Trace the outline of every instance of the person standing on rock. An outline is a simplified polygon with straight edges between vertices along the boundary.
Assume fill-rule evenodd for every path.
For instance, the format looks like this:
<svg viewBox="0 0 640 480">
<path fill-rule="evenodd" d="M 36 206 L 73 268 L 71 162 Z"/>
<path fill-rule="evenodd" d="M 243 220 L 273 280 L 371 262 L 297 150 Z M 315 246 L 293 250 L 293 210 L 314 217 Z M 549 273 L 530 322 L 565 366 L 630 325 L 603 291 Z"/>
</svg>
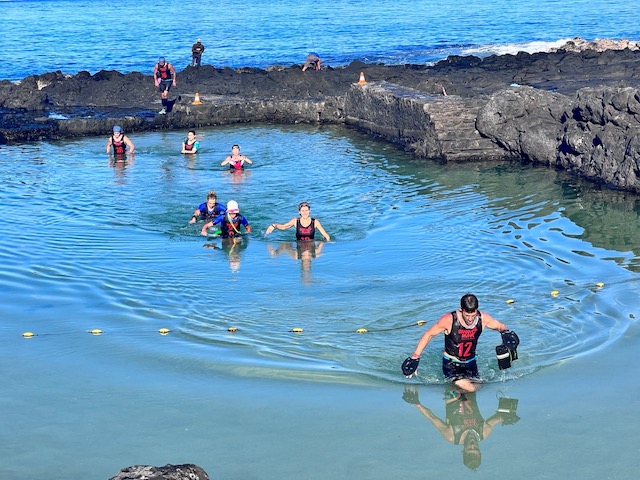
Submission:
<svg viewBox="0 0 640 480">
<path fill-rule="evenodd" d="M 132 154 L 134 153 L 135 147 L 132 141 L 125 135 L 124 135 L 121 127 L 116 124 L 113 128 L 113 132 L 107 141 L 106 150 L 107 153 L 111 153 L 111 149 L 113 148 L 113 154 L 116 156 L 122 156 L 127 153 Z"/>
<path fill-rule="evenodd" d="M 307 57 L 302 69 L 303 72 L 307 70 L 308 68 L 312 67 L 316 70 L 320 70 L 321 68 L 321 60 L 318 54 L 314 52 L 310 52 Z"/>
<path fill-rule="evenodd" d="M 201 39 L 199 37 L 192 47 L 192 57 L 191 66 L 201 66 L 201 60 L 202 54 L 205 50 L 205 46 L 201 43 Z"/>
<path fill-rule="evenodd" d="M 245 156 L 240 154 L 240 146 L 236 144 L 232 146 L 232 153 L 221 162 L 221 166 L 229 165 L 230 170 L 235 171 L 243 171 L 245 163 L 252 164 L 251 158 Z"/>
<path fill-rule="evenodd" d="M 176 86 L 176 71 L 172 64 L 166 62 L 165 57 L 160 57 L 158 62 L 155 66 L 154 71 L 154 78 L 155 84 L 158 88 L 161 94 L 162 108 L 159 113 L 163 115 L 167 113 L 168 100 L 167 99 L 170 88 Z"/>
</svg>

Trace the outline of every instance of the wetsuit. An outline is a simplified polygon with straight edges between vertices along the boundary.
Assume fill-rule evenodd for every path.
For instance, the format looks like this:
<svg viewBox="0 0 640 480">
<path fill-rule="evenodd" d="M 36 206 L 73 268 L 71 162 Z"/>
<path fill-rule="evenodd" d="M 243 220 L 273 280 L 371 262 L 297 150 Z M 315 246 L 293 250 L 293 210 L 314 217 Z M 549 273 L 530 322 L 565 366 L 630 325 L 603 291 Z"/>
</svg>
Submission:
<svg viewBox="0 0 640 480">
<path fill-rule="evenodd" d="M 315 236 L 315 219 L 311 217 L 311 223 L 306 228 L 301 225 L 300 219 L 296 219 L 296 240 L 301 241 L 305 241 L 314 240 Z"/>
<path fill-rule="evenodd" d="M 240 171 L 244 169 L 244 164 L 242 159 L 240 160 L 234 161 L 231 163 L 229 165 L 230 170 L 236 171 Z"/>
<path fill-rule="evenodd" d="M 209 210 L 207 202 L 200 204 L 198 208 L 200 212 L 200 216 L 206 220 L 209 220 L 215 217 L 218 217 L 226 212 L 226 207 L 222 204 L 216 203 L 213 209 Z"/>
<path fill-rule="evenodd" d="M 249 223 L 245 217 L 239 214 L 233 218 L 227 214 L 223 214 L 215 218 L 213 224 L 220 224 L 221 235 L 220 233 L 221 238 L 226 238 L 233 237 L 241 235 L 241 225 L 245 227 L 249 226 Z"/>
<path fill-rule="evenodd" d="M 482 323 L 481 313 L 478 311 L 478 320 L 476 325 L 472 328 L 468 329 L 462 326 L 457 316 L 457 311 L 452 311 L 452 326 L 448 334 L 445 335 L 445 352 L 443 358 L 443 372 L 445 377 L 456 380 L 462 378 L 477 378 L 478 374 L 476 358 L 476 351 L 477 343 L 483 328 Z"/>
<path fill-rule="evenodd" d="M 199 150 L 199 141 L 195 141 L 193 144 L 189 144 L 187 139 L 185 139 L 183 143 L 184 147 L 184 150 L 189 151 L 193 150 L 195 147 L 196 151 Z"/>
<path fill-rule="evenodd" d="M 111 141 L 114 152 L 114 155 L 124 155 L 126 152 L 126 146 L 127 146 L 124 140 L 124 135 L 121 136 L 120 141 L 116 141 L 113 135 L 112 134 Z"/>
<path fill-rule="evenodd" d="M 157 65 L 156 78 L 160 79 L 159 87 L 160 91 L 167 91 L 171 88 L 173 80 L 173 73 L 171 69 L 169 63 L 165 63 L 164 66 Z"/>
</svg>

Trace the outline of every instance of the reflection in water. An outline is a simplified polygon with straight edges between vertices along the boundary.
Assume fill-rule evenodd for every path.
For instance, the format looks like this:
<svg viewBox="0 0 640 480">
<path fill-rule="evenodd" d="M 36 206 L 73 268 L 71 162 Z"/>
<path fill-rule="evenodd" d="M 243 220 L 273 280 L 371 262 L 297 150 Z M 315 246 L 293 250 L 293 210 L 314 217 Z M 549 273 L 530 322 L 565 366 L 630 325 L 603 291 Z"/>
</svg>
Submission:
<svg viewBox="0 0 640 480">
<path fill-rule="evenodd" d="M 127 169 L 134 164 L 135 156 L 132 152 L 131 154 L 117 155 L 109 154 L 109 166 L 113 167 L 114 169 L 116 179 L 116 183 L 120 184 L 124 183 L 125 175 Z"/>
<path fill-rule="evenodd" d="M 278 256 L 281 254 L 289 255 L 292 259 L 300 261 L 300 266 L 301 280 L 304 285 L 309 285 L 312 281 L 311 268 L 313 259 L 320 256 L 325 243 L 317 241 L 298 241 L 294 244 L 290 243 L 280 243 L 276 249 L 271 244 L 267 244 L 267 249 L 272 256 Z"/>
<path fill-rule="evenodd" d="M 417 386 L 406 386 L 404 391 L 403 398 L 406 402 L 415 406 L 425 418 L 429 420 L 440 433 L 445 440 L 456 445 L 463 445 L 462 456 L 463 464 L 470 469 L 475 470 L 481 465 L 481 459 L 480 442 L 488 438 L 497 424 L 508 425 L 517 423 L 520 419 L 517 415 L 518 399 L 502 397 L 498 400 L 498 406 L 496 411 L 492 416 L 485 420 L 480 411 L 476 398 L 477 392 L 466 392 L 462 393 L 453 389 L 445 389 L 444 399 L 446 415 L 445 420 L 440 419 L 432 410 L 420 403 Z"/>
<path fill-rule="evenodd" d="M 221 250 L 226 254 L 230 269 L 233 274 L 239 272 L 241 263 L 241 252 L 247 248 L 249 241 L 248 236 L 235 236 L 221 239 L 221 244 L 213 243 L 204 244 L 204 248 L 217 249 Z"/>
</svg>

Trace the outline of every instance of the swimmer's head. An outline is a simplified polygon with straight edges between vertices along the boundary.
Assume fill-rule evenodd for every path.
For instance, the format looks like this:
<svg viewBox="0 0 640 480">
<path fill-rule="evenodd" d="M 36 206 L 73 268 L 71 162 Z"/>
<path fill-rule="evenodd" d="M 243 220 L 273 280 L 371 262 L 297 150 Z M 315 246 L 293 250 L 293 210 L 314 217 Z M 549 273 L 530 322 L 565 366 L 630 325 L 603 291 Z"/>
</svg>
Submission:
<svg viewBox="0 0 640 480">
<path fill-rule="evenodd" d="M 308 202 L 304 201 L 302 202 L 300 202 L 298 206 L 298 210 L 300 210 L 304 207 L 306 207 L 310 209 L 310 204 Z"/>
<path fill-rule="evenodd" d="M 239 208 L 239 206 L 237 202 L 233 200 L 230 200 L 227 204 L 227 212 L 230 213 L 235 213 L 239 214 L 240 213 Z"/>
<path fill-rule="evenodd" d="M 166 63 L 165 57 L 159 57 L 159 61 L 158 59 L 159 64 L 163 64 Z"/>
<path fill-rule="evenodd" d="M 460 301 L 461 309 L 463 312 L 472 313 L 476 312 L 479 308 L 479 304 L 478 300 L 476 296 L 468 293 L 463 296 Z"/>
<path fill-rule="evenodd" d="M 113 132 L 116 133 L 122 133 L 122 128 L 120 126 L 116 125 L 113 128 Z"/>
<path fill-rule="evenodd" d="M 207 195 L 207 199 L 216 199 L 217 197 L 216 191 L 214 190 L 210 190 Z"/>
</svg>

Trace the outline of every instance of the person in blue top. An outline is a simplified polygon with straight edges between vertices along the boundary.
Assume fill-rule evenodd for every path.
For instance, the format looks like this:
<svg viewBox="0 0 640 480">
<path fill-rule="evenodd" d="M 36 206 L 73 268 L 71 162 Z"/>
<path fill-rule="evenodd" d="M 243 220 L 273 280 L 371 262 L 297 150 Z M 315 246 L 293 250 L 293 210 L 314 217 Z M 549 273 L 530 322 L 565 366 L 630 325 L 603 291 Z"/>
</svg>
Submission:
<svg viewBox="0 0 640 480">
<path fill-rule="evenodd" d="M 181 154 L 192 154 L 196 153 L 199 149 L 199 142 L 196 138 L 196 134 L 195 130 L 190 130 L 187 135 L 187 138 L 184 139 L 182 143 L 182 147 Z"/>
<path fill-rule="evenodd" d="M 243 226 L 246 233 L 251 233 L 251 226 L 246 218 L 240 214 L 238 203 L 231 199 L 227 204 L 226 213 L 219 215 L 214 219 L 204 224 L 201 231 L 202 235 L 206 236 L 208 229 L 215 225 L 220 225 L 220 235 L 222 239 L 229 238 L 239 237 Z"/>
<path fill-rule="evenodd" d="M 226 212 L 226 208 L 223 204 L 217 203 L 217 195 L 215 190 L 210 190 L 207 195 L 207 200 L 198 207 L 195 211 L 189 222 L 191 224 L 195 223 L 200 217 L 207 221 L 213 219 Z"/>
</svg>

